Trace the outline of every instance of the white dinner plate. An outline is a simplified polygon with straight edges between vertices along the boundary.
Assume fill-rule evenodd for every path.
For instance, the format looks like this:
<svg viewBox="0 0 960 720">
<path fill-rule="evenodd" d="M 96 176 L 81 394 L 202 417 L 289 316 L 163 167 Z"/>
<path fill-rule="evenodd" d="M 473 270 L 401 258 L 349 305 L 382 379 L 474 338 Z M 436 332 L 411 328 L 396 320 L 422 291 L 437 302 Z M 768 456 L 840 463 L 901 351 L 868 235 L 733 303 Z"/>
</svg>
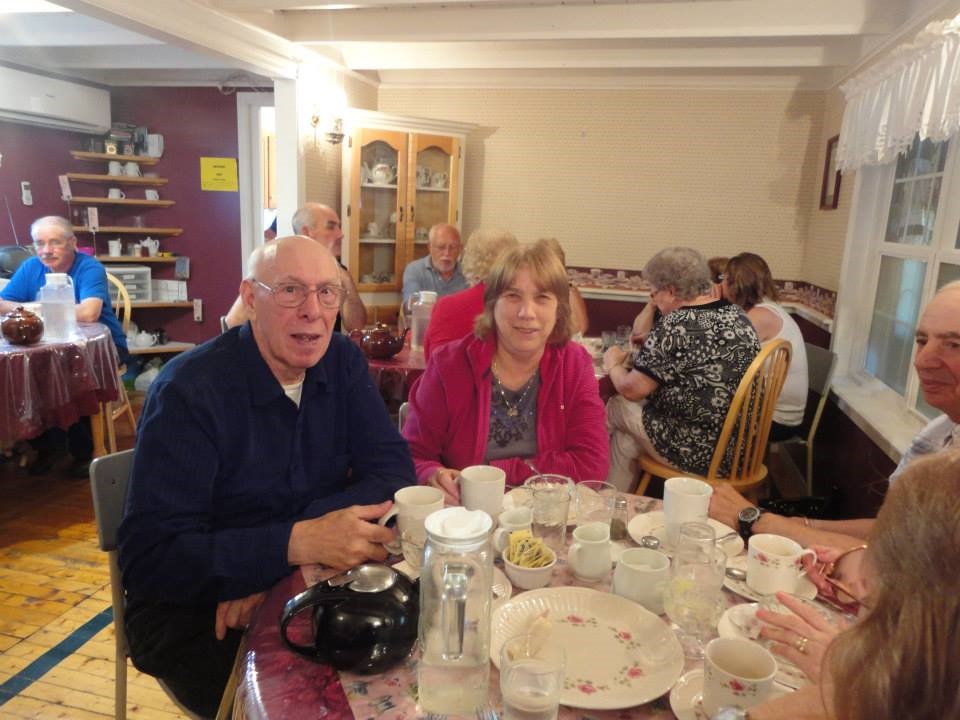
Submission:
<svg viewBox="0 0 960 720">
<path fill-rule="evenodd" d="M 701 706 L 704 683 L 704 669 L 696 669 L 688 672 L 681 677 L 670 691 L 669 700 L 671 709 L 676 716 L 678 720 L 709 720 L 709 716 L 705 712 Z M 780 685 L 775 682 L 767 699 L 772 699 L 787 693 L 790 689 Z"/>
<path fill-rule="evenodd" d="M 764 595 L 750 588 L 745 580 L 736 580 L 725 574 L 724 579 L 724 586 L 731 591 L 743 597 L 756 602 L 760 601 Z M 814 600 L 817 595 L 817 587 L 805 576 L 801 576 L 797 582 L 797 586 L 793 594 L 807 600 Z M 747 555 L 728 558 L 727 566 L 747 571 Z"/>
<path fill-rule="evenodd" d="M 663 511 L 653 511 L 634 516 L 628 524 L 627 529 L 630 536 L 638 545 L 643 536 L 650 535 L 658 538 L 661 543 L 661 549 L 668 555 L 672 553 L 672 548 L 667 547 L 666 540 L 666 525 Z M 744 543 L 740 535 L 733 535 L 719 544 L 730 559 L 739 554 L 744 550 Z M 734 529 L 714 519 L 707 519 L 708 523 L 715 531 L 718 538 L 729 533 Z"/>
<path fill-rule="evenodd" d="M 526 632 L 534 620 L 545 612 L 551 624 L 546 643 L 561 645 L 566 655 L 566 672 L 559 702 L 570 707 L 595 710 L 628 708 L 648 702 L 666 693 L 681 674 L 684 663 L 683 651 L 677 638 L 664 621 L 635 603 L 613 594 L 580 587 L 560 587 L 535 590 L 522 593 L 495 608 L 492 621 L 491 660 L 499 668 L 501 648 L 506 639 Z"/>
</svg>

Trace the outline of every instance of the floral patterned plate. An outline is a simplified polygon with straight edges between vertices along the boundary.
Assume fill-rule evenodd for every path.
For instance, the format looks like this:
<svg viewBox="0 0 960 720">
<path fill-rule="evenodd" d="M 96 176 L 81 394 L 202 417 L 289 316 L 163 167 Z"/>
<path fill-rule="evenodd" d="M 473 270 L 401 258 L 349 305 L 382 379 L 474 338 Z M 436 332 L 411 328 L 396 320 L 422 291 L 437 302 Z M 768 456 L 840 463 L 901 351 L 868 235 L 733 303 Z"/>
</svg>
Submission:
<svg viewBox="0 0 960 720">
<path fill-rule="evenodd" d="M 666 544 L 666 525 L 664 513 L 658 510 L 634 516 L 628 524 L 627 529 L 629 536 L 639 545 L 642 537 L 648 535 L 653 535 L 661 541 L 661 550 L 667 554 L 672 556 L 672 548 L 668 548 Z M 732 535 L 719 544 L 729 558 L 739 555 L 744 550 L 744 543 L 740 535 Z M 711 518 L 706 521 L 715 531 L 718 538 L 728 535 L 733 529 Z"/>
<path fill-rule="evenodd" d="M 569 707 L 600 710 L 628 708 L 648 702 L 666 693 L 681 675 L 684 663 L 683 651 L 678 640 L 665 622 L 642 607 L 617 595 L 579 587 L 558 587 L 523 592 L 494 609 L 492 623 L 491 660 L 499 668 L 501 647 L 507 638 L 526 632 L 535 619 L 545 613 L 551 624 L 546 643 L 562 645 L 566 656 L 566 671 L 560 703 Z"/>
</svg>

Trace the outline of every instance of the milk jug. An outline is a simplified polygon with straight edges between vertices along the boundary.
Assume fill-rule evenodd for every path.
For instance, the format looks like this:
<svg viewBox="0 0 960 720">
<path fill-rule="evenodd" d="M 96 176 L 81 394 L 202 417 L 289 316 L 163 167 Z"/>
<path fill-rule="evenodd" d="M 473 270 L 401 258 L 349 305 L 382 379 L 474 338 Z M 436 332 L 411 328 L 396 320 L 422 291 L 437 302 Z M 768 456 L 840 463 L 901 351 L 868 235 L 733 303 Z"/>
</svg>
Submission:
<svg viewBox="0 0 960 720">
<path fill-rule="evenodd" d="M 419 659 L 418 668 L 419 710 L 424 714 L 441 715 L 467 715 L 471 717 L 488 703 L 491 596 L 492 598 L 493 554 L 491 541 L 492 519 L 484 511 L 469 511 L 462 507 L 452 507 L 434 512 L 426 518 L 425 527 L 427 534 L 422 571 L 420 577 Z"/>
<path fill-rule="evenodd" d="M 412 320 L 411 325 L 412 330 L 411 347 L 413 351 L 423 351 L 424 343 L 431 315 L 437 299 L 437 293 L 432 291 L 421 291 L 414 294 L 411 311 Z"/>
<path fill-rule="evenodd" d="M 45 329 L 45 339 L 53 341 L 67 341 L 72 339 L 77 335 L 76 302 L 73 284 L 71 278 L 65 273 L 46 273 L 46 284 L 40 288 L 39 299 L 41 303 Z"/>
</svg>

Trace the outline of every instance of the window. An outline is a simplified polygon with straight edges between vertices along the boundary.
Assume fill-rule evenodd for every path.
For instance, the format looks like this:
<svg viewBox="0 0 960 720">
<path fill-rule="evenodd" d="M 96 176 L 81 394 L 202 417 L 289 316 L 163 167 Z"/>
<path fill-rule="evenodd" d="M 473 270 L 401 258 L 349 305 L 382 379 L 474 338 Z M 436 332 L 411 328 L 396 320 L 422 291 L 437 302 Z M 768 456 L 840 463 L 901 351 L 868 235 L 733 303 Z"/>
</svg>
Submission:
<svg viewBox="0 0 960 720">
<path fill-rule="evenodd" d="M 863 168 L 862 198 L 868 210 L 850 219 L 873 230 L 854 230 L 853 258 L 863 259 L 863 291 L 857 297 L 871 309 L 861 329 L 850 330 L 854 346 L 860 349 L 851 356 L 851 370 L 874 377 L 903 398 L 907 406 L 928 417 L 938 413 L 923 401 L 912 366 L 915 332 L 921 309 L 940 286 L 960 278 L 960 171 L 956 143 L 916 140 L 911 147 L 894 162 L 882 167 Z"/>
</svg>

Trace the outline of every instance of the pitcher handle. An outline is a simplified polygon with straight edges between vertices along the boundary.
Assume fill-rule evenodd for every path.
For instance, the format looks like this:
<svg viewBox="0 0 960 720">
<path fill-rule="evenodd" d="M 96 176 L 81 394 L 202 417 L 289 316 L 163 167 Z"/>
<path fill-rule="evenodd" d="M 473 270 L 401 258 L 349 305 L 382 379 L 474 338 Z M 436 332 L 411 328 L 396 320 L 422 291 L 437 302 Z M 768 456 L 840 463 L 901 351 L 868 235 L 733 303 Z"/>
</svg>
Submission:
<svg viewBox="0 0 960 720">
<path fill-rule="evenodd" d="M 444 566 L 441 597 L 441 633 L 444 639 L 444 651 L 443 656 L 445 660 L 460 660 L 463 655 L 466 615 L 466 604 L 468 592 L 469 577 L 472 573 L 472 567 L 459 563 L 454 563 Z"/>
</svg>

